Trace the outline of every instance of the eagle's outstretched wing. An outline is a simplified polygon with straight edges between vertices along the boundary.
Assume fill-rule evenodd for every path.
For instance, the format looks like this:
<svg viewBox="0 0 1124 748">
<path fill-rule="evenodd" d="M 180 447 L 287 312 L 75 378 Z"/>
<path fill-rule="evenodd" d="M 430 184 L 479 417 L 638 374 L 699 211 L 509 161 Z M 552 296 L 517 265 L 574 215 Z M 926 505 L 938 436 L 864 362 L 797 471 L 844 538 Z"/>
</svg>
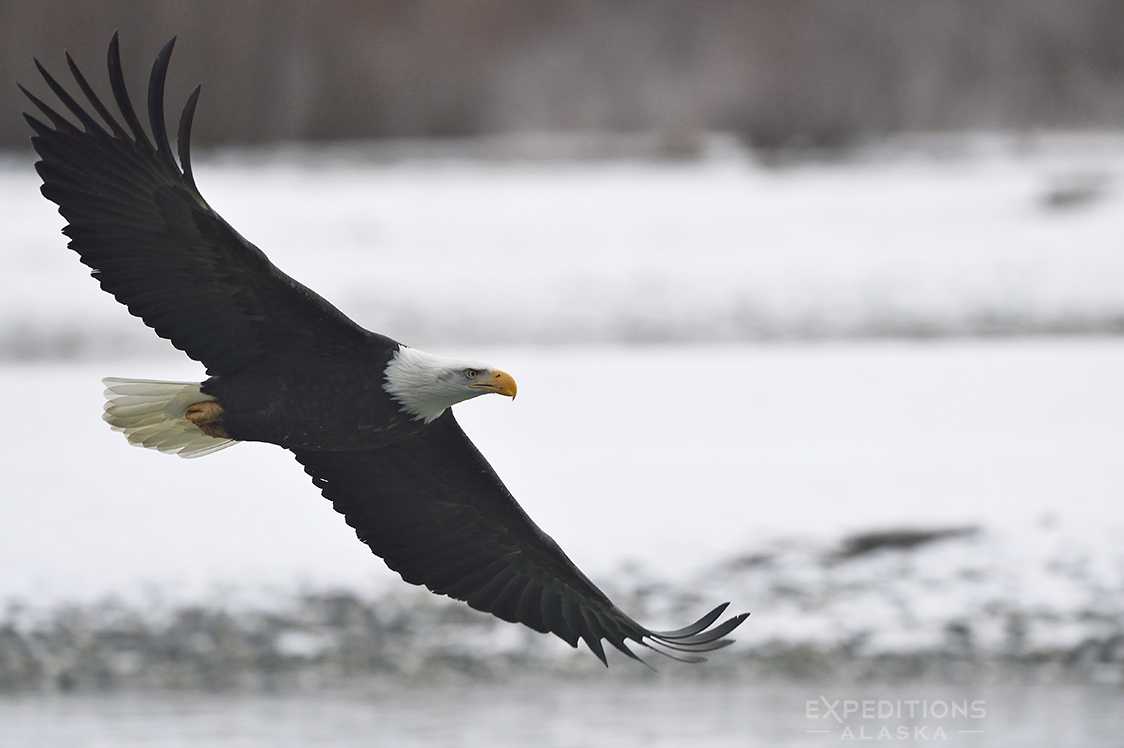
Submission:
<svg viewBox="0 0 1124 748">
<path fill-rule="evenodd" d="M 721 605 L 692 625 L 670 632 L 649 631 L 624 614 L 572 563 L 554 541 L 532 522 L 458 425 L 450 410 L 417 435 L 377 450 L 357 452 L 296 451 L 297 458 L 363 542 L 406 581 L 466 602 L 473 607 L 542 632 L 552 632 L 575 647 L 580 638 L 605 662 L 602 638 L 632 658 L 625 640 L 632 640 L 680 660 L 700 661 L 700 654 L 732 643 L 723 637 L 745 620 L 747 613 L 732 617 L 712 628 L 727 606 Z"/>
<path fill-rule="evenodd" d="M 344 350 L 379 337 L 357 326 L 327 302 L 281 272 L 207 206 L 194 184 L 188 148 L 198 89 L 189 97 L 180 120 L 177 164 L 168 139 L 163 112 L 164 82 L 174 40 L 164 47 L 153 66 L 148 92 L 150 139 L 136 115 L 125 89 L 115 34 L 108 52 L 110 82 L 123 127 L 102 103 L 68 55 L 67 64 L 100 124 L 39 65 L 43 77 L 79 127 L 23 89 L 51 125 L 29 116 L 45 197 L 59 204 L 73 248 L 103 286 L 144 322 L 215 374 L 229 373 L 267 353 L 297 350 Z M 727 606 L 720 606 L 695 623 L 677 631 L 653 632 L 624 615 L 524 513 L 448 412 L 413 436 L 376 450 L 360 452 L 296 451 L 297 458 L 365 543 L 408 581 L 468 602 L 473 607 L 546 633 L 551 631 L 575 647 L 580 638 L 604 661 L 603 639 L 634 658 L 626 643 L 630 639 L 678 659 L 699 660 L 700 654 L 730 644 L 724 637 L 746 619 L 744 613 L 715 625 Z"/>
<path fill-rule="evenodd" d="M 193 117 L 200 88 L 196 88 L 185 105 L 179 125 L 178 152 L 182 171 L 172 154 L 164 120 L 164 82 L 175 38 L 160 51 L 151 73 L 147 97 L 151 141 L 142 126 L 127 95 L 115 33 L 108 50 L 109 75 L 114 99 L 127 131 L 100 100 L 68 54 L 66 60 L 79 88 L 103 123 L 99 123 L 35 61 L 48 86 L 79 123 L 78 127 L 20 86 L 53 127 L 29 115 L 24 115 L 37 134 L 31 140 L 42 159 L 35 165 L 43 180 L 42 195 L 58 204 L 73 248 L 106 290 L 155 331 L 217 374 L 231 371 L 264 353 L 304 347 L 348 346 L 369 335 L 322 298 L 278 270 L 263 253 L 233 230 L 201 197 L 192 177 L 189 144 Z"/>
</svg>

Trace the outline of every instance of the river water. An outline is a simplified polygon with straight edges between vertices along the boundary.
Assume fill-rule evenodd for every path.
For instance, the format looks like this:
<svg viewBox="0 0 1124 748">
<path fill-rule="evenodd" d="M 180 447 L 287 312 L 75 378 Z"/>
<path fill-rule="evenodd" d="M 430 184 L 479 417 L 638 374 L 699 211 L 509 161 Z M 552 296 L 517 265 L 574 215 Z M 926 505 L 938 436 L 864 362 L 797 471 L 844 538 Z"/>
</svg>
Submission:
<svg viewBox="0 0 1124 748">
<path fill-rule="evenodd" d="M 495 748 L 506 746 L 571 747 L 688 746 L 692 747 L 823 746 L 868 739 L 883 744 L 953 744 L 991 748 L 1000 746 L 1101 747 L 1124 745 L 1124 691 L 1118 686 L 1070 685 L 939 686 L 920 684 L 869 686 L 777 683 L 751 684 L 711 683 L 600 683 L 535 681 L 528 683 L 366 687 L 350 693 L 265 695 L 227 694 L 136 694 L 13 696 L 0 699 L 0 748 L 256 748 L 381 746 Z"/>
</svg>

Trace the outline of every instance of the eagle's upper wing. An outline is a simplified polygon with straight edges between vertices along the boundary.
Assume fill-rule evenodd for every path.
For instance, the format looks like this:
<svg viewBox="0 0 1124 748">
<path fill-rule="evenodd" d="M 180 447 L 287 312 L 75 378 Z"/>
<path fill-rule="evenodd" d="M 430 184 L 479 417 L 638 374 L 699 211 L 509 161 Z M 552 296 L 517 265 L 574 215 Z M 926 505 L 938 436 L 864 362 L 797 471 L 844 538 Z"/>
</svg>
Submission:
<svg viewBox="0 0 1124 748">
<path fill-rule="evenodd" d="M 68 65 L 81 91 L 103 123 L 99 123 L 35 61 L 50 88 L 81 125 L 80 129 L 21 87 L 54 128 L 26 114 L 37 135 L 31 139 L 42 160 L 35 165 L 44 182 L 41 193 L 56 204 L 69 225 L 63 231 L 103 287 L 160 335 L 206 366 L 212 375 L 229 371 L 266 352 L 313 345 L 334 346 L 351 344 L 368 334 L 323 299 L 276 269 L 261 251 L 243 238 L 206 204 L 196 188 L 191 171 L 189 139 L 199 87 L 187 101 L 179 125 L 178 150 L 182 171 L 172 154 L 164 121 L 164 83 L 174 39 L 163 48 L 154 63 L 147 92 L 151 141 L 141 125 L 129 99 L 122 74 L 116 34 L 107 53 L 113 96 L 128 131 L 112 116 L 67 54 Z"/>
<path fill-rule="evenodd" d="M 531 521 L 448 411 L 417 435 L 376 450 L 357 452 L 295 451 L 298 460 L 364 542 L 407 582 L 424 586 L 508 621 L 520 622 L 540 632 L 551 632 L 576 647 L 579 637 L 605 662 L 602 638 L 633 658 L 625 642 L 630 639 L 681 660 L 700 661 L 698 654 L 732 643 L 723 637 L 739 625 L 748 614 L 735 616 L 710 629 L 727 606 L 719 606 L 694 624 L 677 631 L 654 633 L 623 614 L 567 557 L 556 543 Z"/>
</svg>

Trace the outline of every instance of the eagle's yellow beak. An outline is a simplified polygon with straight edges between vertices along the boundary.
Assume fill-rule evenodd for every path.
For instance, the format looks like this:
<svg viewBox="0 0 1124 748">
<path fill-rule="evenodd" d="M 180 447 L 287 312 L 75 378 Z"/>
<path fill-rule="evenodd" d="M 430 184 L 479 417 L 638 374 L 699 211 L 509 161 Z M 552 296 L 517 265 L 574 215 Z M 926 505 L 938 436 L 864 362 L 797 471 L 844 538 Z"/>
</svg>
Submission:
<svg viewBox="0 0 1124 748">
<path fill-rule="evenodd" d="M 491 381 L 472 383 L 469 387 L 485 389 L 492 392 L 514 398 L 517 393 L 517 386 L 513 377 L 509 374 L 495 368 Z"/>
</svg>

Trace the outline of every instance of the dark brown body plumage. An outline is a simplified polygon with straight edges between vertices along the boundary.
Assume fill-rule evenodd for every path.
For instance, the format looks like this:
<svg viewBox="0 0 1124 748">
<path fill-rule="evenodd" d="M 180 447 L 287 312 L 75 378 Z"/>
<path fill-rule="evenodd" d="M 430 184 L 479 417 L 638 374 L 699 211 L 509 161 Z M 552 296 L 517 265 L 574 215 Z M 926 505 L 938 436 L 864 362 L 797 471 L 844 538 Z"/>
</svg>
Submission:
<svg viewBox="0 0 1124 748">
<path fill-rule="evenodd" d="M 352 347 L 344 354 L 331 351 L 303 351 L 298 355 L 279 353 L 268 354 L 229 373 L 215 376 L 204 382 L 203 391 L 216 399 L 223 407 L 222 426 L 231 437 L 239 440 L 268 442 L 292 449 L 321 450 L 371 450 L 417 434 L 425 425 L 401 410 L 398 403 L 390 399 L 383 388 L 385 369 L 398 345 L 381 336 L 373 336 L 368 340 Z"/>
</svg>

